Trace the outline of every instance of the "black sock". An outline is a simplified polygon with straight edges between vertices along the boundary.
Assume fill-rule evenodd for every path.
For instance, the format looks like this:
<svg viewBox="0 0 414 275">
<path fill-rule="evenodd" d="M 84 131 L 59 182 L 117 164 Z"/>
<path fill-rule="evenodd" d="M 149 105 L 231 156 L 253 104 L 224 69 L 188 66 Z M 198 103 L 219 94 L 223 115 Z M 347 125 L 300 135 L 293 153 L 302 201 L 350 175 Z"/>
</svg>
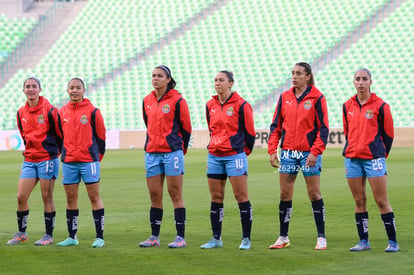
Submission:
<svg viewBox="0 0 414 275">
<path fill-rule="evenodd" d="M 224 204 L 222 203 L 217 203 L 211 202 L 210 217 L 213 234 L 213 237 L 218 240 L 221 239 L 222 223 L 222 222 L 224 215 Z"/>
<path fill-rule="evenodd" d="M 163 209 L 151 207 L 150 212 L 150 221 L 152 233 L 153 236 L 157 236 L 158 237 L 160 232 L 160 228 L 162 221 L 163 213 Z"/>
<path fill-rule="evenodd" d="M 356 226 L 357 226 L 358 233 L 360 240 L 367 240 L 368 242 L 368 212 L 364 212 L 362 213 L 355 213 Z"/>
<path fill-rule="evenodd" d="M 242 230 L 243 238 L 249 238 L 250 240 L 250 236 L 252 224 L 252 209 L 251 205 L 249 201 L 246 202 L 240 203 L 239 202 L 240 215 L 242 227 Z"/>
<path fill-rule="evenodd" d="M 46 234 L 50 236 L 53 236 L 53 232 L 55 223 L 55 219 L 56 213 L 55 211 L 51 212 L 44 212 L 44 218 L 45 222 Z"/>
<path fill-rule="evenodd" d="M 92 212 L 94 220 L 96 232 L 96 238 L 104 239 L 103 235 L 104 229 L 104 208 L 96 210 L 94 210 Z"/>
<path fill-rule="evenodd" d="M 178 208 L 174 210 L 175 223 L 177 232 L 177 236 L 179 236 L 183 238 L 185 237 L 185 232 L 186 214 L 186 209 L 184 208 Z"/>
<path fill-rule="evenodd" d="M 313 201 L 312 202 L 312 207 L 315 223 L 317 228 L 318 236 L 319 237 L 325 237 L 325 211 L 323 199 L 319 199 L 321 200 Z"/>
<path fill-rule="evenodd" d="M 280 236 L 286 237 L 288 236 L 288 232 L 291 214 L 292 212 L 292 201 L 280 201 L 279 207 L 279 211 L 280 231 Z"/>
<path fill-rule="evenodd" d="M 396 237 L 396 226 L 395 222 L 394 213 L 393 212 L 389 212 L 391 213 L 381 214 L 381 216 L 387 235 L 389 240 L 396 242 L 397 242 Z"/>
<path fill-rule="evenodd" d="M 66 210 L 67 226 L 69 234 L 69 237 L 75 239 L 76 237 L 78 224 L 79 210 L 80 209 L 70 210 L 68 209 Z"/>
<path fill-rule="evenodd" d="M 29 210 L 25 211 L 17 211 L 17 218 L 18 228 L 19 232 L 26 232 L 28 218 L 29 212 Z"/>
</svg>

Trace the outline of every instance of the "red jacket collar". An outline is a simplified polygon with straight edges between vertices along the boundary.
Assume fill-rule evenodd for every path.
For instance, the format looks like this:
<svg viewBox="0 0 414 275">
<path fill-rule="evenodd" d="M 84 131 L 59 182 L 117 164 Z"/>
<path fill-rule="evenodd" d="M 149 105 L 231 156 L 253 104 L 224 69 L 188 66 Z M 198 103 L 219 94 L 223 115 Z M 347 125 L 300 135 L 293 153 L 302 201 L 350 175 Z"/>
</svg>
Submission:
<svg viewBox="0 0 414 275">
<path fill-rule="evenodd" d="M 26 101 L 26 108 L 27 108 L 29 112 L 35 112 L 42 108 L 44 105 L 48 105 L 49 103 L 49 101 L 45 98 L 43 96 L 39 96 L 39 101 L 37 105 L 38 106 L 30 107 Z"/>
<path fill-rule="evenodd" d="M 228 98 L 226 102 L 225 102 L 222 104 L 232 103 L 236 101 L 240 98 L 240 95 L 235 91 L 233 92 L 232 92 L 230 97 Z M 218 95 L 213 95 L 212 98 L 220 104 L 221 104 L 218 98 Z"/>
</svg>

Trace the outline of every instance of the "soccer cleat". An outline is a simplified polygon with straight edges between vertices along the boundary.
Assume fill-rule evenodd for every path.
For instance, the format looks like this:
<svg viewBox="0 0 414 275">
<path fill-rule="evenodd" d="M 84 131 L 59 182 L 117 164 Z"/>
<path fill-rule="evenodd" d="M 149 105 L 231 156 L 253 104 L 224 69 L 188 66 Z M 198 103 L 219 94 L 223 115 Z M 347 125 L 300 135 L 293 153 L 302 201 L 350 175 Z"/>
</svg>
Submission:
<svg viewBox="0 0 414 275">
<path fill-rule="evenodd" d="M 153 235 L 148 238 L 148 239 L 144 241 L 139 243 L 139 246 L 142 247 L 159 247 L 160 245 L 159 237 Z"/>
<path fill-rule="evenodd" d="M 221 248 L 223 247 L 223 243 L 221 239 L 219 240 L 218 240 L 214 238 L 211 239 L 206 243 L 200 246 L 200 248 L 204 249 Z"/>
<path fill-rule="evenodd" d="M 350 248 L 349 250 L 353 252 L 357 252 L 366 250 L 370 250 L 370 245 L 369 241 L 363 239 L 359 241 L 355 246 Z"/>
<path fill-rule="evenodd" d="M 167 247 L 172 248 L 182 248 L 187 246 L 186 242 L 184 238 L 180 236 L 177 236 L 175 240 L 167 245 L 169 246 Z"/>
<path fill-rule="evenodd" d="M 65 247 L 68 246 L 77 246 L 79 243 L 77 239 L 75 239 L 68 237 L 70 238 L 68 238 L 61 242 L 57 243 L 57 246 Z"/>
<path fill-rule="evenodd" d="M 326 238 L 322 237 L 318 237 L 317 240 L 317 241 L 316 245 L 314 249 L 317 250 L 326 250 L 327 248 L 327 243 Z"/>
<path fill-rule="evenodd" d="M 279 249 L 286 248 L 290 247 L 290 242 L 288 237 L 279 236 L 275 243 L 268 248 L 273 249 Z"/>
<path fill-rule="evenodd" d="M 249 238 L 247 237 L 245 238 L 243 238 L 241 243 L 239 247 L 240 250 L 249 250 L 251 247 L 251 242 Z"/>
<path fill-rule="evenodd" d="M 388 245 L 386 249 L 385 248 L 385 252 L 397 252 L 399 251 L 399 247 L 398 243 L 391 240 L 389 240 L 388 243 Z"/>
<path fill-rule="evenodd" d="M 21 243 L 19 242 L 24 242 L 28 240 L 28 237 L 26 232 L 21 232 L 19 231 L 14 235 L 12 239 L 11 239 L 6 243 L 9 245 L 15 245 Z"/>
<path fill-rule="evenodd" d="M 54 243 L 52 236 L 51 236 L 47 234 L 45 234 L 42 238 L 36 241 L 35 242 L 34 244 L 38 246 L 44 246 L 49 245 Z"/>
<path fill-rule="evenodd" d="M 100 238 L 96 238 L 92 245 L 93 248 L 101 248 L 105 246 L 105 244 L 104 240 Z"/>
</svg>

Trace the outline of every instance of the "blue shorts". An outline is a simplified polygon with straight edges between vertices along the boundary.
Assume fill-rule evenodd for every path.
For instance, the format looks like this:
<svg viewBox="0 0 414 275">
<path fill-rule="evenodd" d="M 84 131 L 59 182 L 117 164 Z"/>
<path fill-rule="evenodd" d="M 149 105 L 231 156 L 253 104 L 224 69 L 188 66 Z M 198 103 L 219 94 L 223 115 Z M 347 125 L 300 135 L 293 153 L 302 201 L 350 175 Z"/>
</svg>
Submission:
<svg viewBox="0 0 414 275">
<path fill-rule="evenodd" d="M 286 150 L 282 149 L 280 157 L 280 166 L 277 172 L 287 174 L 297 175 L 301 169 L 304 176 L 309 176 L 320 175 L 322 168 L 322 155 L 318 155 L 315 165 L 312 167 L 306 166 L 306 161 L 311 151 L 304 151 Z"/>
<path fill-rule="evenodd" d="M 23 162 L 21 170 L 20 178 L 34 178 L 50 180 L 51 179 L 55 179 L 58 177 L 59 167 L 59 162 L 58 157 L 54 159 L 40 162 Z"/>
<path fill-rule="evenodd" d="M 145 153 L 145 157 L 146 177 L 152 177 L 157 175 L 164 174 L 168 176 L 176 176 L 184 174 L 184 155 L 182 150 L 166 153 Z"/>
<path fill-rule="evenodd" d="M 99 182 L 100 178 L 100 161 L 95 161 L 93 162 L 70 162 L 68 163 L 62 162 L 62 184 L 77 184 L 81 182 L 81 178 L 85 184 L 90 184 L 94 183 Z"/>
<path fill-rule="evenodd" d="M 346 178 L 369 177 L 369 178 L 374 177 L 379 177 L 383 176 L 387 174 L 385 158 L 369 159 L 345 158 Z"/>
<path fill-rule="evenodd" d="M 220 157 L 215 156 L 208 153 L 207 168 L 207 175 L 209 178 L 222 179 L 228 178 L 226 177 L 247 175 L 248 169 L 248 163 L 246 154 L 244 152 L 235 155 Z"/>
</svg>

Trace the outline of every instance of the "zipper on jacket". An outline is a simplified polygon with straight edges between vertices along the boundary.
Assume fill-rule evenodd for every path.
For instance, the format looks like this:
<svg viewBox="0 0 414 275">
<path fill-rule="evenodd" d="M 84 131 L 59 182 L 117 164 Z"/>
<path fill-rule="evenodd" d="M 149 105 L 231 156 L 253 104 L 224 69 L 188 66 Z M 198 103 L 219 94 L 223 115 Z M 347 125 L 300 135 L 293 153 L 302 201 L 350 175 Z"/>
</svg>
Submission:
<svg viewBox="0 0 414 275">
<path fill-rule="evenodd" d="M 76 154 L 80 153 L 78 151 L 78 129 L 76 129 L 75 132 L 75 150 Z M 74 108 L 75 106 L 75 118 L 79 117 L 78 116 L 78 106 L 75 105 Z M 76 118 L 75 120 L 72 121 L 75 122 L 76 122 Z M 76 123 L 75 124 L 76 126 Z"/>
<path fill-rule="evenodd" d="M 361 137 L 363 137 L 361 129 L 361 122 L 360 124 L 361 119 L 362 109 L 362 104 L 361 106 L 358 102 L 357 104 L 359 105 L 359 112 L 357 121 L 358 125 L 358 133 L 360 133 L 359 136 L 357 144 L 356 153 L 360 151 L 360 147 L 359 149 L 361 143 L 360 141 Z"/>
<path fill-rule="evenodd" d="M 294 128 L 295 130 L 294 137 L 296 137 L 297 130 L 300 124 L 300 121 L 298 121 L 297 116 L 300 103 L 296 97 L 295 96 L 297 105 L 295 111 L 295 119 L 296 123 L 295 124 L 295 128 Z M 294 139 L 294 144 L 293 148 L 296 148 L 296 144 L 297 138 Z"/>
</svg>

